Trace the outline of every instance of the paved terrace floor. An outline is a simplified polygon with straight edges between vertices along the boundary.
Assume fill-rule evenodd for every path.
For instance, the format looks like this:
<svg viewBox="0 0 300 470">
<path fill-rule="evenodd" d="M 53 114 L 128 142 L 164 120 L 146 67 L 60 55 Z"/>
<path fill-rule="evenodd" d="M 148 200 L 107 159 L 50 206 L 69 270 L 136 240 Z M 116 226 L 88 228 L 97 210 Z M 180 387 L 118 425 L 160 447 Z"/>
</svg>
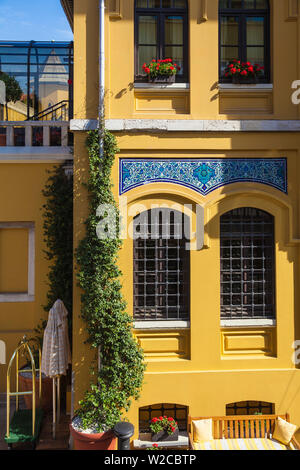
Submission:
<svg viewBox="0 0 300 470">
<path fill-rule="evenodd" d="M 56 428 L 56 439 L 54 440 L 52 436 L 52 413 L 47 413 L 44 418 L 40 435 L 36 448 L 37 451 L 43 450 L 50 451 L 69 450 L 69 428 L 70 416 L 62 414 L 60 421 Z M 8 450 L 7 444 L 4 440 L 4 436 L 6 432 L 6 407 L 2 402 L 0 405 L 0 450 Z M 25 444 L 21 444 L 13 446 L 15 450 L 32 450 L 31 445 Z M 11 409 L 11 415 L 14 411 L 14 405 Z M 21 404 L 20 408 L 22 408 Z"/>
</svg>

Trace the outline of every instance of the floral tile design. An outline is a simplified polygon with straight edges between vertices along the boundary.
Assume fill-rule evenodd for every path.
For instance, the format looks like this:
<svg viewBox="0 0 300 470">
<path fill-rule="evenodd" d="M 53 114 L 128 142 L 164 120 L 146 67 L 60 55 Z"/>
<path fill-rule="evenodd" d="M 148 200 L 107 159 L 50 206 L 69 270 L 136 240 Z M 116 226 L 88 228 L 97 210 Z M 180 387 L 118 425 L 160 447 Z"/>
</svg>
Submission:
<svg viewBox="0 0 300 470">
<path fill-rule="evenodd" d="M 120 195 L 128 191 L 139 186 L 151 183 L 166 182 L 179 184 L 190 188 L 198 192 L 204 196 L 217 188 L 230 184 L 238 182 L 252 182 L 259 183 L 271 186 L 287 194 L 287 163 L 286 158 L 277 158 L 243 159 L 239 158 L 229 159 L 145 159 L 141 158 L 131 159 L 120 159 Z"/>
</svg>

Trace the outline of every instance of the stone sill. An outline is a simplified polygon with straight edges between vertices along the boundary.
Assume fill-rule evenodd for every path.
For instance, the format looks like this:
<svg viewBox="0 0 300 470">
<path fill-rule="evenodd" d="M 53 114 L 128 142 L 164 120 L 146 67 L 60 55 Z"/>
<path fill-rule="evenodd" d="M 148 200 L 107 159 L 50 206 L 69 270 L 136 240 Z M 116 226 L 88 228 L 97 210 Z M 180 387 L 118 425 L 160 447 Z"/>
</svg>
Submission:
<svg viewBox="0 0 300 470">
<path fill-rule="evenodd" d="M 222 328 L 233 327 L 242 327 L 240 328 L 249 327 L 275 327 L 276 325 L 276 320 L 268 319 L 238 319 L 234 320 L 221 320 L 221 326 Z"/>
<path fill-rule="evenodd" d="M 134 322 L 134 329 L 137 330 L 156 330 L 167 329 L 171 330 L 178 329 L 189 329 L 190 327 L 190 322 L 188 321 L 136 321 L 138 322 Z"/>
<path fill-rule="evenodd" d="M 273 84 L 268 84 L 264 83 L 258 84 L 241 84 L 223 83 L 219 83 L 218 87 L 220 91 L 220 92 L 224 93 L 229 92 L 229 93 L 236 92 L 246 92 L 261 92 L 265 93 L 267 92 L 272 93 L 273 91 Z"/>
<path fill-rule="evenodd" d="M 169 92 L 174 91 L 185 91 L 190 89 L 190 84 L 188 83 L 175 83 L 169 84 L 149 83 L 134 83 L 134 89 L 137 90 L 142 90 L 143 92 L 152 91 L 150 92 L 156 91 L 158 92 L 165 91 Z"/>
</svg>

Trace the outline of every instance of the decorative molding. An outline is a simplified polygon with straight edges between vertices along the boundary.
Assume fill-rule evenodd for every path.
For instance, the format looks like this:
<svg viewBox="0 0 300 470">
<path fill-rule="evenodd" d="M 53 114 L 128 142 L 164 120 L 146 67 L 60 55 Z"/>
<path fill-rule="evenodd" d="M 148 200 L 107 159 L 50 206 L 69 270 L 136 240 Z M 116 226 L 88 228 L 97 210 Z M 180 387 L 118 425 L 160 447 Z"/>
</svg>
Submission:
<svg viewBox="0 0 300 470">
<path fill-rule="evenodd" d="M 0 147 L 0 163 L 16 162 L 25 163 L 48 163 L 63 162 L 66 160 L 73 160 L 73 156 L 70 147 L 21 147 L 10 146 L 6 147 Z"/>
<path fill-rule="evenodd" d="M 206 22 L 208 20 L 207 5 L 207 0 L 199 0 L 199 14 L 198 23 Z"/>
<path fill-rule="evenodd" d="M 140 158 L 132 159 L 120 158 L 120 186 L 119 190 L 121 195 L 132 189 L 146 184 L 162 182 L 174 183 L 188 187 L 205 196 L 217 188 L 230 184 L 238 182 L 253 182 L 268 185 L 281 191 L 287 194 L 287 162 L 285 158 L 261 158 L 245 159 L 241 158 L 219 159 L 147 159 Z"/>
<path fill-rule="evenodd" d="M 122 19 L 121 6 L 121 1 L 123 0 L 110 0 L 109 10 L 109 14 L 110 18 Z"/>
<path fill-rule="evenodd" d="M 299 13 L 299 11 L 298 0 L 286 0 L 286 21 L 296 21 L 298 17 Z"/>
<path fill-rule="evenodd" d="M 16 302 L 33 302 L 35 299 L 35 224 L 32 222 L 0 222 L 0 229 L 24 229 L 24 228 L 28 230 L 28 291 L 24 293 L 14 292 L 5 293 L 5 292 L 0 293 L 0 303 L 4 303 L 7 302 L 11 303 Z"/>
<path fill-rule="evenodd" d="M 276 357 L 276 328 L 272 328 L 264 327 L 258 328 L 252 327 L 254 328 L 241 328 L 234 330 L 221 330 L 221 353 L 224 359 L 227 356 L 235 357 L 233 356 L 246 357 L 256 356 L 267 357 Z"/>
<path fill-rule="evenodd" d="M 171 119 L 173 120 L 161 119 L 108 119 L 105 123 L 107 130 L 114 132 L 206 132 L 300 132 L 300 120 L 270 120 L 266 119 L 248 120 L 227 120 L 223 119 L 217 120 Z M 98 129 L 99 123 L 97 119 L 76 119 L 70 121 L 70 131 L 88 131 Z"/>
</svg>

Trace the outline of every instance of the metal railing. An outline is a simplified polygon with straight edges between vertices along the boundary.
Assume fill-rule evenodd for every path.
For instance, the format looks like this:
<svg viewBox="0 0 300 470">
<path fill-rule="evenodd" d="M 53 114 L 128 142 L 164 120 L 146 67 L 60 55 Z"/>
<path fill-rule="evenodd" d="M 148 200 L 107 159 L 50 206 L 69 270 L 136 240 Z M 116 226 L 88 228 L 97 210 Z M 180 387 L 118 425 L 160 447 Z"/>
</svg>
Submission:
<svg viewBox="0 0 300 470">
<path fill-rule="evenodd" d="M 0 147 L 37 147 L 41 146 L 48 147 L 65 147 L 69 145 L 69 121 L 0 121 Z"/>
<path fill-rule="evenodd" d="M 40 121 L 49 120 L 49 115 L 51 121 L 67 121 L 69 118 L 69 100 L 63 100 L 37 113 L 28 119 L 25 120 L 28 121 Z"/>
</svg>

